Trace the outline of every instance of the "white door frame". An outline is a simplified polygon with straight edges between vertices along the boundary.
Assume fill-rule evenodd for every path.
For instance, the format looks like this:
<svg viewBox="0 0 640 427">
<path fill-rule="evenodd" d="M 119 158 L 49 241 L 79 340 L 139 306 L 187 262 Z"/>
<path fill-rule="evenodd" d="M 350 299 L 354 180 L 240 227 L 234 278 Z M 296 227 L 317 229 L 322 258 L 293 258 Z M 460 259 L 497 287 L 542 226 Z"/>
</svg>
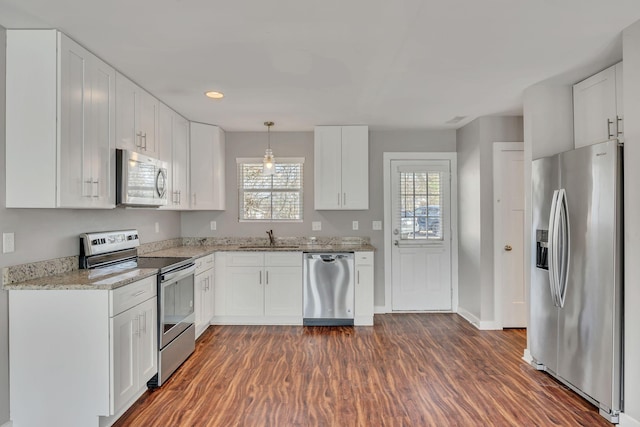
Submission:
<svg viewBox="0 0 640 427">
<path fill-rule="evenodd" d="M 451 168 L 451 183 L 450 187 L 451 207 L 451 274 L 452 296 L 452 312 L 457 312 L 458 306 L 458 236 L 457 231 L 458 227 L 457 216 L 457 152 L 384 152 L 383 155 L 384 189 L 384 257 L 385 279 L 385 300 L 384 313 L 392 312 L 392 239 L 390 231 L 392 227 L 391 178 L 392 174 L 391 165 L 392 160 L 449 160 Z"/>
<path fill-rule="evenodd" d="M 501 275 L 499 272 L 501 267 L 499 261 L 503 248 L 502 244 L 503 240 L 503 223 L 501 206 L 498 201 L 502 196 L 502 183 L 500 179 L 501 173 L 501 165 L 498 159 L 500 152 L 505 151 L 524 151 L 524 143 L 520 142 L 494 142 L 493 147 L 493 211 L 494 223 L 493 221 L 494 232 L 494 329 L 503 329 L 503 283 Z M 529 297 L 525 294 L 525 301 Z M 524 305 L 528 308 L 528 302 Z M 524 233 L 528 234 L 525 228 Z"/>
</svg>

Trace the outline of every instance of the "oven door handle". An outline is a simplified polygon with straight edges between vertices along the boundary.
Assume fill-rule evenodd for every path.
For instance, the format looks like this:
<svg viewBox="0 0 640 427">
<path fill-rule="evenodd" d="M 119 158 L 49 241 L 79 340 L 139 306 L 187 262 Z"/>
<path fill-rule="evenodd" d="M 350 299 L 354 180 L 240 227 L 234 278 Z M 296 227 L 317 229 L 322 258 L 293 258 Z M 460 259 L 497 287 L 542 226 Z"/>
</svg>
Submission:
<svg viewBox="0 0 640 427">
<path fill-rule="evenodd" d="M 181 268 L 173 271 L 169 273 L 163 274 L 161 277 L 161 281 L 163 284 L 168 281 L 172 281 L 181 279 L 195 273 L 196 268 L 194 264 L 188 264 Z"/>
</svg>

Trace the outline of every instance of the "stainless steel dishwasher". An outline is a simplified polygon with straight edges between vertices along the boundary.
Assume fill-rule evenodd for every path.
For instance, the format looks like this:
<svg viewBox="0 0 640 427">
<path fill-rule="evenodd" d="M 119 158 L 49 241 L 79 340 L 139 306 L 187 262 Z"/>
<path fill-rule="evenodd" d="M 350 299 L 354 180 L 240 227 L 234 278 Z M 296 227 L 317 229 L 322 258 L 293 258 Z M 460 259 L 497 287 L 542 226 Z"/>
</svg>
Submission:
<svg viewBox="0 0 640 427">
<path fill-rule="evenodd" d="M 303 325 L 310 326 L 323 326 L 354 325 L 354 253 L 304 253 L 304 293 Z"/>
</svg>

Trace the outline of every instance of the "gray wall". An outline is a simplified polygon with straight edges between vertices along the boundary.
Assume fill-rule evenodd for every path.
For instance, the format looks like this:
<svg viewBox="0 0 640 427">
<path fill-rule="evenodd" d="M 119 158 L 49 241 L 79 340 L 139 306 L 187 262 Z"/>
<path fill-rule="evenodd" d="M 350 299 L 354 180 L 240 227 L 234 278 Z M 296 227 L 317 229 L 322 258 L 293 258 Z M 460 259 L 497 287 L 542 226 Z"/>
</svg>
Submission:
<svg viewBox="0 0 640 427">
<path fill-rule="evenodd" d="M 0 164 L 4 166 L 0 178 L 0 232 L 15 232 L 15 253 L 0 254 L 0 267 L 73 255 L 77 255 L 79 251 L 78 235 L 82 232 L 124 228 L 138 228 L 143 243 L 180 237 L 180 214 L 176 212 L 149 210 L 120 209 L 106 210 L 5 209 L 5 176 L 4 171 L 5 157 L 5 136 L 6 30 L 0 26 Z M 0 425 L 9 420 L 8 307 L 7 292 L 0 289 Z M 155 222 L 159 222 L 160 232 L 155 234 Z"/>
<path fill-rule="evenodd" d="M 459 206 L 458 220 L 459 228 L 459 307 L 469 312 L 481 322 L 489 322 L 494 320 L 494 291 L 493 192 L 493 142 L 523 142 L 523 124 L 522 117 L 488 117 L 480 117 L 457 131 L 459 180 L 458 200 Z"/>
<path fill-rule="evenodd" d="M 384 205 L 383 194 L 383 152 L 455 152 L 456 148 L 455 131 L 448 130 L 434 131 L 369 131 L 369 211 L 315 211 L 313 207 L 313 170 L 313 132 L 272 132 L 272 148 L 276 157 L 304 157 L 304 220 L 300 223 L 239 223 L 236 166 L 236 157 L 261 157 L 266 147 L 266 134 L 262 132 L 226 132 L 226 200 L 226 211 L 182 212 L 182 234 L 186 237 L 266 236 L 266 230 L 273 229 L 275 236 L 366 236 L 371 238 L 372 243 L 377 249 L 375 257 L 375 306 L 384 306 L 384 231 L 372 231 L 372 220 L 383 220 Z M 311 221 L 322 221 L 322 231 L 311 231 Z M 217 231 L 211 231 L 209 223 L 214 219 L 217 223 Z M 359 231 L 352 230 L 352 223 L 355 219 L 359 221 Z"/>
</svg>

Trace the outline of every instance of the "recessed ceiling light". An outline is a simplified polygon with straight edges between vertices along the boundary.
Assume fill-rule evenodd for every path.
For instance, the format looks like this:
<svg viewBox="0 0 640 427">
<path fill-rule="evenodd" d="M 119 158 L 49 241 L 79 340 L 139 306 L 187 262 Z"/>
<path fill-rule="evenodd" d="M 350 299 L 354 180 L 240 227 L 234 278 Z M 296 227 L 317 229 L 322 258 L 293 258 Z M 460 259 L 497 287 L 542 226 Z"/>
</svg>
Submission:
<svg viewBox="0 0 640 427">
<path fill-rule="evenodd" d="M 209 91 L 205 93 L 206 96 L 213 99 L 222 99 L 224 96 L 225 95 L 221 92 L 217 91 Z"/>
</svg>

